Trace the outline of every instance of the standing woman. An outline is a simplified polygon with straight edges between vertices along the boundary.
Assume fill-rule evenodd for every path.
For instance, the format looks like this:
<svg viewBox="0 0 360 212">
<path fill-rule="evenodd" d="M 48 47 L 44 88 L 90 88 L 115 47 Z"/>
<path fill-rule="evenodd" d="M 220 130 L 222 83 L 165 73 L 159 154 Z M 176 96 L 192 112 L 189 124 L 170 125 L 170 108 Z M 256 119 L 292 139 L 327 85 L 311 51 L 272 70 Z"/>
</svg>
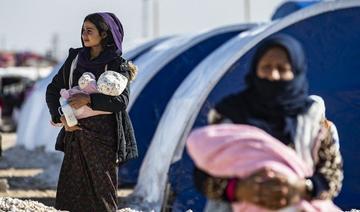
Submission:
<svg viewBox="0 0 360 212">
<path fill-rule="evenodd" d="M 78 120 L 78 124 L 72 127 L 68 126 L 64 117 L 58 111 L 59 107 L 60 89 L 68 89 L 78 85 L 78 81 L 84 72 L 91 72 L 97 80 L 104 71 L 109 70 L 122 74 L 130 81 L 134 79 L 137 70 L 135 66 L 121 57 L 122 53 L 123 28 L 117 17 L 111 13 L 94 13 L 85 17 L 81 32 L 82 48 L 69 50 L 69 55 L 64 64 L 47 88 L 46 95 L 46 100 L 52 119 L 52 124 L 62 124 L 63 127 L 58 136 L 55 149 L 65 152 L 58 183 L 55 207 L 62 210 L 77 211 L 117 211 L 117 180 L 118 164 L 136 158 L 138 153 L 132 125 L 126 109 L 129 101 L 129 83 L 121 94 L 117 96 L 111 96 L 100 93 L 79 93 L 72 95 L 69 99 L 69 105 L 75 109 L 88 105 L 92 110 L 110 112 L 106 114 L 98 115 Z"/>
<path fill-rule="evenodd" d="M 209 124 L 229 123 L 253 126 L 262 130 L 288 147 L 294 150 L 301 159 L 312 171 L 313 175 L 301 178 L 294 182 L 285 176 L 267 167 L 246 177 L 240 178 L 234 176 L 220 177 L 210 175 L 208 170 L 196 168 L 195 173 L 195 183 L 200 191 L 211 200 L 207 206 L 210 212 L 216 206 L 223 207 L 227 205 L 220 202 L 235 203 L 250 203 L 262 208 L 275 210 L 295 204 L 301 200 L 330 200 L 337 196 L 341 189 L 343 177 L 342 162 L 339 147 L 336 126 L 325 118 L 325 107 L 321 97 L 308 97 L 308 86 L 306 76 L 306 64 L 304 52 L 299 42 L 286 35 L 277 35 L 267 39 L 260 44 L 255 53 L 249 72 L 246 77 L 247 88 L 239 93 L 228 96 L 221 100 L 209 114 Z M 225 150 L 219 149 L 216 155 L 215 151 L 211 151 L 213 160 Z M 252 152 L 247 149 L 241 149 L 242 153 L 232 151 L 236 155 Z M 204 145 L 208 145 L 208 150 L 212 148 L 211 144 L 206 143 L 206 133 L 204 133 L 205 140 Z M 193 147 L 196 140 L 192 139 L 188 146 Z M 225 134 L 225 130 L 217 132 L 221 135 Z M 248 157 L 241 160 L 251 160 L 254 158 Z M 199 158 L 197 154 L 192 154 L 193 158 Z M 227 160 L 229 168 L 232 163 Z M 225 138 L 223 143 L 230 142 Z M 199 154 L 205 151 L 200 148 Z M 209 137 L 216 135 L 208 133 Z M 291 162 L 293 158 L 286 158 Z M 222 172 L 218 176 L 225 176 Z M 257 162 L 255 157 L 254 165 Z"/>
</svg>

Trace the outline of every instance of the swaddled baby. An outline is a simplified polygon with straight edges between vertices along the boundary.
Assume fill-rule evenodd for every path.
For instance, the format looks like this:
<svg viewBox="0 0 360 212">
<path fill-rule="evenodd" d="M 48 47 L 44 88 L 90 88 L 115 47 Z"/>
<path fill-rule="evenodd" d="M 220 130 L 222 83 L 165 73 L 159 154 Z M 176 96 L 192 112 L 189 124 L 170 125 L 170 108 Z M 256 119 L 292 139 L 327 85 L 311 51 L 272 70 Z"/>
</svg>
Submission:
<svg viewBox="0 0 360 212">
<path fill-rule="evenodd" d="M 96 93 L 100 93 L 111 96 L 117 96 L 121 94 L 125 89 L 129 80 L 121 74 L 114 71 L 106 71 L 102 74 L 101 74 L 97 82 L 94 75 L 89 72 L 85 72 L 79 79 L 77 84 L 79 85 L 67 90 L 65 89 L 61 89 L 60 92 L 61 97 L 65 98 L 66 100 L 74 94 L 82 92 L 87 94 Z M 77 119 L 81 119 L 93 116 L 104 114 L 111 114 L 111 112 L 93 110 L 88 106 L 84 106 L 78 109 L 74 109 L 74 114 Z"/>
</svg>

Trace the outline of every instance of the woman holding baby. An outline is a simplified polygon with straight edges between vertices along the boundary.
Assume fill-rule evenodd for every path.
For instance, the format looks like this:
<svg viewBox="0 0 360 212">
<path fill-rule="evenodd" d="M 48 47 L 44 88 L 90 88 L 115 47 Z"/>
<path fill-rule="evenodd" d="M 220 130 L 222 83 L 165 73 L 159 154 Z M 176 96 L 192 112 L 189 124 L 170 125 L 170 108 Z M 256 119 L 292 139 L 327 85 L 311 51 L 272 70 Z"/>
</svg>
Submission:
<svg viewBox="0 0 360 212">
<path fill-rule="evenodd" d="M 64 151 L 64 157 L 58 183 L 55 208 L 63 210 L 76 211 L 117 211 L 117 169 L 119 164 L 137 157 L 137 148 L 131 121 L 126 110 L 129 99 L 129 82 L 134 79 L 136 72 L 136 66 L 121 57 L 122 53 L 123 29 L 121 23 L 113 13 L 94 13 L 85 17 L 81 32 L 82 48 L 70 49 L 69 55 L 64 64 L 48 86 L 46 93 L 46 100 L 54 125 L 62 124 L 63 128 L 60 132 L 57 140 L 56 149 Z M 78 124 L 70 127 L 62 113 L 59 101 L 60 96 L 66 98 L 69 105 L 73 108 Z"/>
</svg>

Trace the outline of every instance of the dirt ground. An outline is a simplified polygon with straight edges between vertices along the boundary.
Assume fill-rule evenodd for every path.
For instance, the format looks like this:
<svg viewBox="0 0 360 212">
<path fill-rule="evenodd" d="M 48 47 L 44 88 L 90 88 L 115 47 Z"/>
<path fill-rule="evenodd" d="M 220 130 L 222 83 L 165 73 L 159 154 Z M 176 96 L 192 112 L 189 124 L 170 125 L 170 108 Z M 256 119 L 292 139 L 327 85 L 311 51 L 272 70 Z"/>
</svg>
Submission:
<svg viewBox="0 0 360 212">
<path fill-rule="evenodd" d="M 16 146 L 16 133 L 2 133 L 2 155 L 0 158 L 0 197 L 9 197 L 23 200 L 27 199 L 37 201 L 48 206 L 53 206 L 56 193 L 56 187 L 63 154 L 59 152 L 47 152 L 42 148 L 40 147 L 33 150 L 27 150 L 22 146 Z M 119 197 L 124 197 L 131 193 L 132 189 L 123 189 L 118 191 Z"/>
</svg>

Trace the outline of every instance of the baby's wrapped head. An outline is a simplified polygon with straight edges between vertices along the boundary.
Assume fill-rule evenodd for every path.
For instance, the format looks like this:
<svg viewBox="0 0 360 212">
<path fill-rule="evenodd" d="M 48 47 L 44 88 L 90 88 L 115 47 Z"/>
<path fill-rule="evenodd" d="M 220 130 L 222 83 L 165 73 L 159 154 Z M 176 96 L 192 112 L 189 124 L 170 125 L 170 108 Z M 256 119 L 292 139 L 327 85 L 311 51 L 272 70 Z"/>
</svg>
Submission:
<svg viewBox="0 0 360 212">
<path fill-rule="evenodd" d="M 117 96 L 121 94 L 125 89 L 127 85 L 128 81 L 128 79 L 123 75 L 117 72 L 108 70 L 101 74 L 96 83 L 96 81 L 95 75 L 89 72 L 84 72 L 80 78 L 79 77 L 78 84 L 81 91 L 84 91 L 89 94 L 92 93 L 100 93 L 111 96 Z"/>
<path fill-rule="evenodd" d="M 97 88 L 100 93 L 111 96 L 117 96 L 121 94 L 125 89 L 127 85 L 128 81 L 128 79 L 123 75 L 117 72 L 108 70 L 110 71 L 106 71 L 102 74 L 100 76 L 97 82 Z"/>
<path fill-rule="evenodd" d="M 91 90 L 96 90 L 96 80 L 94 74 L 93 74 L 89 72 L 85 72 L 85 74 L 84 72 L 80 78 L 79 77 L 78 84 L 81 90 L 85 90 L 85 91 L 91 88 Z"/>
<path fill-rule="evenodd" d="M 79 93 L 85 93 L 89 94 L 96 93 L 100 93 L 111 96 L 119 96 L 125 89 L 128 83 L 128 79 L 123 75 L 117 72 L 113 71 L 106 71 L 101 74 L 97 82 L 95 77 L 93 73 L 87 72 L 83 73 L 81 77 L 79 78 L 78 82 L 78 86 L 75 86 L 70 89 L 66 90 L 67 89 L 61 89 L 60 94 L 63 98 L 67 99 L 73 95 Z M 86 105 L 74 110 L 74 113 L 77 119 L 80 119 L 92 116 L 103 114 L 111 114 L 111 112 L 103 111 L 93 110 L 88 106 Z"/>
</svg>

